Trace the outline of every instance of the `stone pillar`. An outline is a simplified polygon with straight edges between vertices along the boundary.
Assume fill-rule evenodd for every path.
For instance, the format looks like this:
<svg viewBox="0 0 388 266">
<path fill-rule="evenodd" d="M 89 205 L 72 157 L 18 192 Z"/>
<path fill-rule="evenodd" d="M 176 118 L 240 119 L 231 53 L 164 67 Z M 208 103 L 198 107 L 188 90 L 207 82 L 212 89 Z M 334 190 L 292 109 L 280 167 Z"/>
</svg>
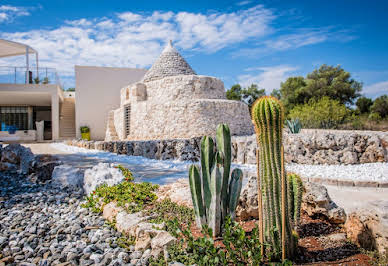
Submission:
<svg viewBox="0 0 388 266">
<path fill-rule="evenodd" d="M 33 130 L 33 108 L 32 106 L 28 106 L 28 111 L 27 109 L 28 115 L 28 128 L 29 130 Z"/>
<path fill-rule="evenodd" d="M 51 116 L 52 122 L 51 120 L 52 128 L 52 139 L 55 140 L 59 139 L 59 99 L 57 89 L 56 87 L 55 92 L 54 91 L 51 95 Z"/>
</svg>

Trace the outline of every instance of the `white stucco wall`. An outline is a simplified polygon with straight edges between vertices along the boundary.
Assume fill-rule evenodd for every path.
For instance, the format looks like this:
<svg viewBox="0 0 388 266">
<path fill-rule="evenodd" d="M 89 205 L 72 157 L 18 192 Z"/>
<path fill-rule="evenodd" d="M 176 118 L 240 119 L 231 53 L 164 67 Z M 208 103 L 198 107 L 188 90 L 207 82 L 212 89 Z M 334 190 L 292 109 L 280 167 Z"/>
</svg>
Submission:
<svg viewBox="0 0 388 266">
<path fill-rule="evenodd" d="M 98 140 L 103 140 L 105 136 L 108 115 L 109 111 L 120 107 L 120 97 L 119 97 L 121 88 L 138 81 L 143 77 L 146 72 L 146 69 L 122 68 L 105 67 L 83 66 L 75 66 L 76 88 L 76 107 L 76 127 L 77 137 L 80 137 L 79 126 L 89 126 L 91 134 L 91 139 Z"/>
</svg>

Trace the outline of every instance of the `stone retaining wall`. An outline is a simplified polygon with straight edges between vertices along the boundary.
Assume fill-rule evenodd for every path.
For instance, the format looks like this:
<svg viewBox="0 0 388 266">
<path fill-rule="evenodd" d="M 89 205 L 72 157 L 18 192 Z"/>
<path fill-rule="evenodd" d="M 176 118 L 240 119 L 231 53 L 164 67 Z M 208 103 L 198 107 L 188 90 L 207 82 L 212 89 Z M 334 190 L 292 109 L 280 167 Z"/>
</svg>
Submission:
<svg viewBox="0 0 388 266">
<path fill-rule="evenodd" d="M 285 133 L 284 141 L 285 151 L 285 161 L 302 164 L 353 164 L 379 162 L 388 162 L 388 132 L 358 131 L 320 130 L 303 130 L 298 134 L 289 134 Z M 172 159 L 198 161 L 200 154 L 199 150 L 200 142 L 200 137 L 188 139 L 141 141 L 91 141 L 77 140 L 67 141 L 67 144 L 90 149 L 94 149 L 135 156 L 142 156 L 152 159 L 165 160 Z M 247 164 L 255 164 L 256 145 L 255 136 L 246 136 L 232 137 L 233 162 Z"/>
</svg>

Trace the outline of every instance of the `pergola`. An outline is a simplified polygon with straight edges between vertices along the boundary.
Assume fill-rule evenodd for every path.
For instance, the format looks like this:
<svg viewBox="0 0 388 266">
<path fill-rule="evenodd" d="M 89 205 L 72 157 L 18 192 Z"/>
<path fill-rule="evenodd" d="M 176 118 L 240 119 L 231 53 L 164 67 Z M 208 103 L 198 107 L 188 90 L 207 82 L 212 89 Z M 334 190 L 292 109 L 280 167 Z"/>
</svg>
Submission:
<svg viewBox="0 0 388 266">
<path fill-rule="evenodd" d="M 36 50 L 29 46 L 25 44 L 20 43 L 2 39 L 0 39 L 0 58 L 16 56 L 21 55 L 25 55 L 26 57 L 26 84 L 30 83 L 29 82 L 29 68 L 30 70 L 29 61 L 29 54 L 35 54 L 36 56 L 36 65 L 37 77 L 39 78 L 38 56 L 38 52 Z"/>
</svg>

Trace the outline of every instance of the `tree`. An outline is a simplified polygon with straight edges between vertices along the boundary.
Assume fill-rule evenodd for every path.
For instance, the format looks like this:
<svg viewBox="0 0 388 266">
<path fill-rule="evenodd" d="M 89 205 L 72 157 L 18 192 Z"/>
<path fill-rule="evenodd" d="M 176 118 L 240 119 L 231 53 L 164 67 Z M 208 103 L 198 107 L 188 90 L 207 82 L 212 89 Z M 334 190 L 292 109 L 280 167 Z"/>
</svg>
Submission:
<svg viewBox="0 0 388 266">
<path fill-rule="evenodd" d="M 388 116 L 388 95 L 383 95 L 377 98 L 376 98 L 371 107 L 371 109 L 372 113 L 376 113 L 380 115 L 381 118 L 386 118 L 384 117 Z"/>
<path fill-rule="evenodd" d="M 227 99 L 232 100 L 241 100 L 241 91 L 242 89 L 240 85 L 238 84 L 236 84 L 232 86 L 230 90 L 227 90 L 226 95 Z"/>
<path fill-rule="evenodd" d="M 255 101 L 255 100 L 265 95 L 265 89 L 259 89 L 257 85 L 256 84 L 252 84 L 247 88 L 242 89 L 240 85 L 236 84 L 231 87 L 231 89 L 226 92 L 226 95 L 227 99 L 232 100 L 239 100 L 244 102 L 249 105 L 250 108 Z"/>
<path fill-rule="evenodd" d="M 270 95 L 273 97 L 274 97 L 280 100 L 281 98 L 281 93 L 279 89 L 274 89 L 271 93 Z"/>
<path fill-rule="evenodd" d="M 68 88 L 67 91 L 70 92 L 75 92 L 75 88 Z"/>
<path fill-rule="evenodd" d="M 373 103 L 372 99 L 368 98 L 363 96 L 363 97 L 358 98 L 356 105 L 358 110 L 361 114 L 365 113 L 369 113 L 370 111 L 370 109 Z"/>
<path fill-rule="evenodd" d="M 291 77 L 285 82 L 281 84 L 281 92 L 282 100 L 288 110 L 291 110 L 295 105 L 307 103 L 312 99 L 318 100 L 325 96 L 329 97 L 330 99 L 337 100 L 342 104 L 351 105 L 353 104 L 355 99 L 359 98 L 362 87 L 362 83 L 352 79 L 350 73 L 345 71 L 341 66 L 329 66 L 324 64 L 320 68 L 315 70 L 307 75 L 306 78 L 300 77 Z"/>
</svg>

